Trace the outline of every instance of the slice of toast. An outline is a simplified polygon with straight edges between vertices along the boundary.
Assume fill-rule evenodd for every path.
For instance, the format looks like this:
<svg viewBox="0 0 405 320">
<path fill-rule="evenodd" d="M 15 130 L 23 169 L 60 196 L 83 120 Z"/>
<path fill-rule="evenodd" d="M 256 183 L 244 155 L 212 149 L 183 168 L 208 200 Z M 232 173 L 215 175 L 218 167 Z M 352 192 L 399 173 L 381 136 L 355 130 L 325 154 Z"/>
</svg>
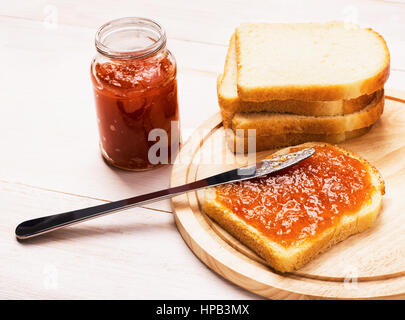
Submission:
<svg viewBox="0 0 405 320">
<path fill-rule="evenodd" d="M 350 131 L 332 134 L 321 134 L 299 133 L 289 133 L 266 136 L 256 136 L 256 142 L 255 151 L 257 152 L 304 143 L 310 141 L 324 142 L 334 144 L 343 142 L 347 140 L 359 137 L 367 133 L 372 127 L 372 125 L 370 126 Z M 226 133 L 226 142 L 230 150 L 235 153 L 247 153 L 249 150 L 249 141 L 246 135 L 242 137 L 234 134 L 234 132 L 229 128 Z"/>
<path fill-rule="evenodd" d="M 339 152 L 345 157 L 356 159 L 370 180 L 371 186 L 366 198 L 362 199 L 355 212 L 346 212 L 334 223 L 316 233 L 309 233 L 288 245 L 283 244 L 281 240 L 272 238 L 256 225 L 236 213 L 217 198 L 218 187 L 212 188 L 206 190 L 203 208 L 207 215 L 213 219 L 227 231 L 267 261 L 268 265 L 281 272 L 290 272 L 298 269 L 311 260 L 322 251 L 356 233 L 363 231 L 372 225 L 379 213 L 382 203 L 382 197 L 385 192 L 385 188 L 383 180 L 377 169 L 359 156 L 340 147 L 321 143 L 307 143 L 296 147 L 307 147 L 328 146 Z M 284 217 L 289 217 L 289 210 L 277 213 L 274 219 L 282 219 L 277 222 L 284 226 Z M 250 188 L 253 182 L 247 181 L 237 185 L 238 188 Z M 304 219 L 312 221 L 312 211 L 306 214 L 304 209 Z M 345 169 L 335 169 L 336 175 L 345 176 Z M 323 190 L 330 187 L 331 183 L 327 182 L 316 190 Z M 290 152 L 291 148 L 286 148 L 273 155 L 284 154 Z M 243 191 L 236 201 L 243 202 Z M 283 173 L 279 175 L 276 181 L 283 181 Z M 321 196 L 318 191 L 313 192 L 316 197 Z M 283 230 L 278 230 L 276 235 L 281 234 Z M 285 218 L 287 224 L 292 221 Z M 249 214 L 254 216 L 256 210 Z M 320 217 L 328 213 L 320 213 Z M 271 207 L 278 204 L 270 203 Z M 297 183 L 304 183 L 302 180 Z"/>
<path fill-rule="evenodd" d="M 364 29 L 351 23 L 334 21 L 327 23 L 300 23 L 294 24 L 244 23 L 236 29 L 237 85 L 238 96 L 241 100 L 258 102 L 278 99 L 282 100 L 291 99 L 308 101 L 319 100 L 325 101 L 348 99 L 355 98 L 365 94 L 370 94 L 382 88 L 389 75 L 390 55 L 384 39 L 377 33 L 370 29 Z"/>
<path fill-rule="evenodd" d="M 236 113 L 231 120 L 231 128 L 234 130 L 240 129 L 245 131 L 249 129 L 256 129 L 256 136 L 266 136 L 290 133 L 311 134 L 334 134 L 351 131 L 367 127 L 375 123 L 379 118 L 383 112 L 384 108 L 384 90 L 379 90 L 376 95 L 374 100 L 367 106 L 359 111 L 345 115 L 335 116 L 306 116 L 276 113 L 259 112 L 253 113 Z M 223 118 L 226 119 L 225 122 L 229 122 L 230 115 L 223 111 Z"/>
<path fill-rule="evenodd" d="M 240 112 L 263 112 L 261 111 L 280 113 L 288 113 L 300 115 L 321 116 L 326 116 L 341 115 L 356 112 L 368 105 L 374 99 L 375 93 L 368 95 L 363 95 L 354 99 L 329 101 L 311 101 L 289 100 L 273 100 L 261 102 L 252 102 L 239 99 L 237 89 L 237 69 L 235 35 L 232 35 L 229 45 L 225 63 L 223 75 L 219 75 L 217 79 L 217 89 L 218 101 L 220 108 L 226 111 L 235 113 Z"/>
</svg>

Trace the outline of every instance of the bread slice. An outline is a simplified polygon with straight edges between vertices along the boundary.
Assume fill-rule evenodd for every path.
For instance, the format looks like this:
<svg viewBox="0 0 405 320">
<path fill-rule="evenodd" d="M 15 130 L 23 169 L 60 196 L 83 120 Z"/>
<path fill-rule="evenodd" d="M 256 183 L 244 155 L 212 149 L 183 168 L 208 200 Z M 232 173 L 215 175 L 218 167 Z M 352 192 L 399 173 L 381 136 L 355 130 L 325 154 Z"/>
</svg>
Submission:
<svg viewBox="0 0 405 320">
<path fill-rule="evenodd" d="M 266 136 L 256 136 L 256 142 L 255 151 L 257 152 L 304 143 L 310 141 L 324 142 L 334 144 L 343 142 L 347 140 L 359 137 L 367 133 L 373 127 L 371 126 L 366 127 L 350 131 L 332 134 L 321 134 L 299 133 L 289 133 Z M 235 153 L 247 153 L 249 150 L 249 141 L 247 136 L 242 137 L 234 134 L 234 132 L 229 128 L 226 132 L 226 141 L 230 150 Z"/>
<path fill-rule="evenodd" d="M 312 238 L 304 238 L 299 241 L 288 246 L 285 246 L 270 238 L 259 229 L 248 223 L 230 209 L 217 200 L 216 193 L 216 188 L 206 189 L 205 198 L 203 204 L 203 209 L 209 217 L 210 217 L 236 238 L 254 251 L 266 261 L 268 265 L 281 272 L 290 272 L 300 268 L 321 252 L 340 241 L 344 240 L 351 235 L 363 231 L 372 225 L 379 213 L 382 203 L 382 197 L 385 192 L 385 188 L 383 180 L 377 169 L 359 156 L 349 151 L 339 147 L 328 145 L 342 152 L 349 157 L 359 160 L 369 175 L 371 183 L 374 188 L 369 199 L 366 199 L 359 209 L 355 212 L 343 215 L 337 224 L 330 226 Z M 316 143 L 307 143 L 299 146 L 303 147 L 324 146 L 328 144 Z M 289 153 L 291 148 L 287 148 L 275 153 L 275 155 Z"/>
<path fill-rule="evenodd" d="M 311 101 L 289 100 L 273 100 L 261 102 L 242 101 L 238 96 L 237 87 L 237 69 L 235 35 L 232 35 L 229 45 L 225 63 L 223 75 L 219 75 L 217 79 L 217 87 L 218 101 L 220 108 L 226 111 L 235 113 L 240 112 L 259 112 L 263 111 L 281 113 L 288 113 L 300 115 L 321 116 L 326 116 L 341 115 L 356 112 L 368 105 L 374 99 L 375 93 L 368 95 L 363 95 L 354 99 L 330 101 Z"/>
<path fill-rule="evenodd" d="M 312 134 L 333 134 L 356 130 L 369 126 L 376 122 L 384 111 L 384 90 L 379 90 L 376 95 L 374 100 L 365 108 L 357 112 L 345 115 L 337 116 L 305 116 L 286 114 L 260 112 L 254 113 L 236 113 L 232 119 L 230 127 L 234 130 L 240 129 L 246 131 L 249 129 L 256 129 L 256 136 L 262 136 L 275 135 L 289 133 Z M 226 120 L 229 116 L 223 110 L 223 116 Z"/>
<path fill-rule="evenodd" d="M 370 94 L 382 88 L 389 75 L 390 56 L 387 46 L 383 38 L 377 33 L 370 29 L 364 29 L 351 23 L 334 21 L 327 23 L 304 23 L 290 24 L 246 23 L 236 28 L 237 88 L 239 98 L 245 101 L 254 101 L 259 102 L 278 99 L 282 100 L 291 99 L 308 101 L 319 100 L 325 101 L 348 99 L 355 98 L 365 94 Z"/>
</svg>

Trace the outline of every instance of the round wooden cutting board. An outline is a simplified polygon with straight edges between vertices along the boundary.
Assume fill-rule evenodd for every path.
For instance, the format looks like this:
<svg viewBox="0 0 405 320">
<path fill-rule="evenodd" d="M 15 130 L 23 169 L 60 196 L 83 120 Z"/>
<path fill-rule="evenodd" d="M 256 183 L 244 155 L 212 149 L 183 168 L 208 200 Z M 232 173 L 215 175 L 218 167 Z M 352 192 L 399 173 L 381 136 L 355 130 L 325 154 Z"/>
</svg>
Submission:
<svg viewBox="0 0 405 320">
<path fill-rule="evenodd" d="M 184 240 L 200 260 L 220 275 L 232 282 L 250 291 L 265 297 L 275 299 L 300 299 L 304 298 L 337 299 L 380 299 L 405 298 L 405 93 L 397 90 L 386 90 L 385 110 L 382 116 L 367 134 L 340 144 L 348 149 L 357 153 L 376 166 L 383 176 L 386 186 L 386 193 L 383 199 L 383 208 L 374 225 L 362 233 L 354 235 L 327 250 L 295 273 L 284 274 L 278 273 L 266 265 L 265 261 L 230 235 L 202 212 L 200 204 L 203 199 L 204 191 L 192 192 L 173 198 L 172 205 L 177 226 Z M 244 155 L 235 156 L 227 146 L 219 112 L 198 128 L 181 150 L 172 171 L 171 185 L 175 186 L 187 183 L 246 164 L 248 160 Z M 256 153 L 257 162 L 275 150 Z"/>
</svg>

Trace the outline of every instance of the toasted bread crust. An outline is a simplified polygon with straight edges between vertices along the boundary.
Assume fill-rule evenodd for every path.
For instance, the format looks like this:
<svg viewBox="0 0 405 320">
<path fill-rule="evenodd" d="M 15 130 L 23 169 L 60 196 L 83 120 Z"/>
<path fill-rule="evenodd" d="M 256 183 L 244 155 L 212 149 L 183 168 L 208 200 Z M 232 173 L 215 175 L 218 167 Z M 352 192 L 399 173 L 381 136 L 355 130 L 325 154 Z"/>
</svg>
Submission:
<svg viewBox="0 0 405 320">
<path fill-rule="evenodd" d="M 203 205 L 203 209 L 209 217 L 213 219 L 232 235 L 254 251 L 266 261 L 268 265 L 281 272 L 291 272 L 303 266 L 321 252 L 338 242 L 343 240 L 353 234 L 363 231 L 372 225 L 379 213 L 382 202 L 382 196 L 385 192 L 385 186 L 382 178 L 377 169 L 359 156 L 341 147 L 333 146 L 349 156 L 357 159 L 363 163 L 370 176 L 372 183 L 375 187 L 375 191 L 367 202 L 363 204 L 362 208 L 357 212 L 349 215 L 344 215 L 338 225 L 327 229 L 323 232 L 315 239 L 306 240 L 298 245 L 285 248 L 265 236 L 261 231 L 248 224 L 230 210 L 217 201 L 215 188 L 207 189 Z M 304 147 L 310 147 L 316 145 L 328 145 L 324 143 L 316 143 L 312 142 L 300 145 Z M 288 153 L 291 148 L 286 148 L 273 155 Z"/>
<path fill-rule="evenodd" d="M 266 136 L 256 136 L 256 143 L 255 150 L 257 152 L 304 143 L 310 141 L 315 141 L 335 144 L 359 137 L 369 132 L 372 126 L 370 126 L 350 131 L 334 134 L 316 134 L 294 133 L 290 133 Z M 249 152 L 249 141 L 247 137 L 236 136 L 230 128 L 227 132 L 226 139 L 228 146 L 234 153 L 245 153 Z"/>
<path fill-rule="evenodd" d="M 311 116 L 303 116 L 286 114 L 256 113 L 236 113 L 230 122 L 230 114 L 223 113 L 226 125 L 230 123 L 233 130 L 242 129 L 240 130 L 256 129 L 256 136 L 264 136 L 289 133 L 320 134 L 333 134 L 356 130 L 372 125 L 377 121 L 383 112 L 384 108 L 384 90 L 379 90 L 376 95 L 375 99 L 367 106 L 359 111 L 350 114 L 339 116 L 321 116 L 317 117 Z"/>
<path fill-rule="evenodd" d="M 269 86 L 265 85 L 261 86 L 249 82 L 242 74 L 243 61 L 241 57 L 243 48 L 241 42 L 240 27 L 235 31 L 236 43 L 236 52 L 238 69 L 237 84 L 237 91 L 240 99 L 246 101 L 261 102 L 271 100 L 285 100 L 290 99 L 306 101 L 320 100 L 325 101 L 349 99 L 355 98 L 365 94 L 370 94 L 382 88 L 389 76 L 390 70 L 390 54 L 386 43 L 382 36 L 371 29 L 365 29 L 381 42 L 381 45 L 384 50 L 384 61 L 375 73 L 363 79 L 349 81 L 344 83 L 317 84 L 287 85 L 273 85 Z M 340 24 L 335 22 L 330 25 L 336 24 Z M 253 23 L 249 25 L 255 26 Z"/>
</svg>

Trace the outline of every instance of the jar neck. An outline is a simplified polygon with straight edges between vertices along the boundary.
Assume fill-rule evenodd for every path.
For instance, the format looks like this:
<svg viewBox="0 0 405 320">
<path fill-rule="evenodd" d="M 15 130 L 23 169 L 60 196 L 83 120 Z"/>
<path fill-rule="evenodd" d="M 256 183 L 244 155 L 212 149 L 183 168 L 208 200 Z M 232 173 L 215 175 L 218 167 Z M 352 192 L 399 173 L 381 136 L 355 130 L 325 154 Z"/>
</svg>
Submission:
<svg viewBox="0 0 405 320">
<path fill-rule="evenodd" d="M 109 22 L 100 27 L 96 34 L 95 41 L 96 48 L 99 53 L 111 59 L 126 60 L 130 60 L 142 58 L 154 55 L 166 48 L 166 35 L 164 30 L 159 24 L 152 20 L 144 18 L 133 17 L 117 19 Z"/>
</svg>

